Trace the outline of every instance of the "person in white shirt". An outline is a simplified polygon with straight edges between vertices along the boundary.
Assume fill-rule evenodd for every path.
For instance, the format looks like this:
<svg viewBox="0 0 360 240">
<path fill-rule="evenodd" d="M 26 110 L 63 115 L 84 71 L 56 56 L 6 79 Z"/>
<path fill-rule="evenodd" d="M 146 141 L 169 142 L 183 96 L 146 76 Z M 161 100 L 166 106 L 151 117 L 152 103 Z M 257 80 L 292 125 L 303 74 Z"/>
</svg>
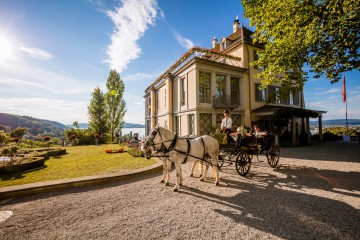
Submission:
<svg viewBox="0 0 360 240">
<path fill-rule="evenodd" d="M 232 124 L 232 118 L 231 120 L 229 112 L 230 111 L 226 110 L 224 112 L 224 118 L 221 123 L 220 130 L 221 133 L 226 133 L 231 132 Z"/>
</svg>

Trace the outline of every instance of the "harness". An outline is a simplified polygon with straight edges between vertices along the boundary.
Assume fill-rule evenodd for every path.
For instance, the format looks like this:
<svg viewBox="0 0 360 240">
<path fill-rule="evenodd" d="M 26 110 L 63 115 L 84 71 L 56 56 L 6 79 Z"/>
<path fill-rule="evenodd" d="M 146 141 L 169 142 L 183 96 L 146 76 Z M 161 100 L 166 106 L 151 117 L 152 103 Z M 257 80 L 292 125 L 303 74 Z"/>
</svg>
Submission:
<svg viewBox="0 0 360 240">
<path fill-rule="evenodd" d="M 205 150 L 205 145 L 204 140 L 202 136 L 200 138 L 202 142 L 203 148 L 203 153 L 202 158 L 200 158 L 191 154 L 190 153 L 191 147 L 190 138 L 188 137 L 182 137 L 180 138 L 176 133 L 174 138 L 173 139 L 164 141 L 158 128 L 156 128 L 156 133 L 149 137 L 149 139 L 156 152 L 155 153 L 155 154 L 150 156 L 159 157 L 168 157 L 170 156 L 165 154 L 171 152 L 169 151 L 174 151 L 183 155 L 185 155 L 184 163 L 188 162 L 187 161 L 189 156 L 212 165 L 213 164 L 209 161 L 205 159 L 206 155 Z M 182 151 L 175 148 L 174 148 L 176 144 L 178 139 L 185 139 L 187 143 L 187 151 Z M 161 140 L 161 147 L 157 150 L 154 145 L 155 145 L 153 141 L 156 135 L 157 132 L 158 133 Z M 167 148 L 164 143 L 169 142 L 171 141 L 171 144 Z M 162 155 L 154 155 L 161 153 L 162 153 Z"/>
</svg>

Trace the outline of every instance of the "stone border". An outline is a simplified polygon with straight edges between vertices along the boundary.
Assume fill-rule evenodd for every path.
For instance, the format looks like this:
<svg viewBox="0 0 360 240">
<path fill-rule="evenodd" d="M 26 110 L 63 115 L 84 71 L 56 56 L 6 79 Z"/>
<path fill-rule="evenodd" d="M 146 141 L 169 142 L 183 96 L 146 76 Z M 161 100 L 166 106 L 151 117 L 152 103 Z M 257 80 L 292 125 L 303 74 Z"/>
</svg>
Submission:
<svg viewBox="0 0 360 240">
<path fill-rule="evenodd" d="M 31 158 L 34 160 L 32 160 L 24 163 L 12 165 L 8 165 L 2 166 L 0 168 L 0 174 L 8 174 L 18 172 L 25 171 L 41 167 L 44 165 L 45 161 L 45 157 L 43 156 L 36 156 Z"/>
<path fill-rule="evenodd" d="M 81 187 L 97 185 L 114 182 L 131 179 L 135 177 L 144 176 L 158 172 L 162 170 L 163 164 L 160 160 L 159 162 L 145 168 L 126 173 L 118 173 L 102 175 L 94 176 L 89 176 L 69 179 L 65 179 L 43 182 L 27 184 L 8 187 L 4 187 L 0 188 L 0 200 L 29 196 L 45 192 L 56 191 L 67 189 L 75 187 Z"/>
</svg>

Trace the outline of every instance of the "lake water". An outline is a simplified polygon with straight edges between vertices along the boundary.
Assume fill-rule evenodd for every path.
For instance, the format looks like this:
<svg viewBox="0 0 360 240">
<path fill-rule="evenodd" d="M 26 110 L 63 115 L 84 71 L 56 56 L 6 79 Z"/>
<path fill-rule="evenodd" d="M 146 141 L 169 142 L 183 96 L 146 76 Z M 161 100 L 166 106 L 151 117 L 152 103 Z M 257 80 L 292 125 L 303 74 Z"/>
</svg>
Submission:
<svg viewBox="0 0 360 240">
<path fill-rule="evenodd" d="M 138 133 L 139 135 L 139 137 L 141 137 L 145 135 L 145 128 L 123 128 L 122 130 L 122 134 L 123 136 L 130 133 L 131 131 L 134 136 L 134 133 Z"/>
</svg>

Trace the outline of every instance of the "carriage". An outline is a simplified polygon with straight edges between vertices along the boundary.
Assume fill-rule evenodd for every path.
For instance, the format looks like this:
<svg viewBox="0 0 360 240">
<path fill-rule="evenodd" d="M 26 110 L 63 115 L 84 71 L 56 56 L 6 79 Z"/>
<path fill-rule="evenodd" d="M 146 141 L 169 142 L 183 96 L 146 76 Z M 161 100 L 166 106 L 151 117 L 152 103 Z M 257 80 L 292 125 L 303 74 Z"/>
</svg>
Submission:
<svg viewBox="0 0 360 240">
<path fill-rule="evenodd" d="M 259 155 L 263 154 L 266 156 L 268 163 L 271 167 L 276 167 L 279 161 L 280 155 L 280 150 L 278 145 L 275 141 L 275 135 L 268 132 L 267 136 L 260 137 L 250 136 L 243 136 L 239 135 L 235 138 L 233 142 L 225 141 L 218 140 L 220 148 L 220 152 L 218 158 L 219 169 L 225 164 L 231 165 L 231 164 L 235 163 L 235 168 L 239 175 L 244 176 L 250 171 L 250 169 L 253 157 L 255 156 L 259 162 Z"/>
</svg>

